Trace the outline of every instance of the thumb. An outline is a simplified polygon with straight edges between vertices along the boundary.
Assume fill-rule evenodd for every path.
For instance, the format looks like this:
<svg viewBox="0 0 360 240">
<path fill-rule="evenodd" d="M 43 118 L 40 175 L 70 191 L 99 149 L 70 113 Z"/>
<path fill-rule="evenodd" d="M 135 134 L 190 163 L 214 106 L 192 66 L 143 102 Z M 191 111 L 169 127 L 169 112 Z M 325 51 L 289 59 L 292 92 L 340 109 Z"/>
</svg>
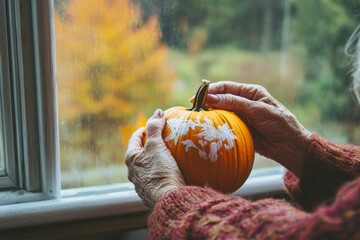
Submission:
<svg viewBox="0 0 360 240">
<path fill-rule="evenodd" d="M 147 139 L 156 139 L 160 138 L 162 141 L 162 132 L 165 124 L 165 120 L 164 113 L 161 109 L 157 109 L 152 117 L 148 120 L 146 128 Z"/>
</svg>

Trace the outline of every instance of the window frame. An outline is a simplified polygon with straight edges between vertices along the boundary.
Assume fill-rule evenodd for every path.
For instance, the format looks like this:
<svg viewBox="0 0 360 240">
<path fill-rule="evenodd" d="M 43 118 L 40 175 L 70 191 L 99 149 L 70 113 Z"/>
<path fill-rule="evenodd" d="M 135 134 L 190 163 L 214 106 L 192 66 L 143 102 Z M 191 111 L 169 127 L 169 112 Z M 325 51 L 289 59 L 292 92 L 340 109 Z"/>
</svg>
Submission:
<svg viewBox="0 0 360 240">
<path fill-rule="evenodd" d="M 8 41 L 8 36 L 6 24 L 6 15 L 5 1 L 0 2 L 1 7 L 0 22 L 0 32 L 5 33 L 2 35 L 3 39 L 0 43 L 0 96 L 1 94 L 0 110 L 1 114 L 0 119 L 0 126 L 1 130 L 0 141 L 1 144 L 0 149 L 0 153 L 3 157 L 4 167 L 0 173 L 0 188 L 12 188 L 18 186 L 18 180 L 16 170 L 16 165 L 14 153 L 14 137 L 12 129 L 13 129 L 13 118 L 11 98 L 11 92 L 10 81 L 4 80 L 10 78 L 10 66 L 9 62 Z"/>
<path fill-rule="evenodd" d="M 143 213 L 145 218 L 150 209 L 145 206 L 135 191 L 133 183 L 123 183 L 120 184 L 63 190 L 61 198 L 44 201 L 37 201 L 26 203 L 0 206 L 0 230 L 18 227 L 24 227 L 54 223 L 66 222 L 105 217 L 117 216 Z M 258 198 L 264 196 L 270 197 L 285 194 L 285 189 L 283 183 L 283 179 L 284 167 L 271 167 L 253 171 L 251 176 L 240 189 L 233 193 L 234 196 L 252 198 Z"/>
<path fill-rule="evenodd" d="M 15 127 L 6 126 L 14 135 L 13 162 L 17 172 L 18 182 L 15 188 L 5 191 L 0 191 L 0 229 L 5 229 L 101 217 L 106 216 L 123 215 L 150 211 L 144 205 L 136 193 L 132 184 L 128 183 L 67 190 L 61 191 L 59 147 L 59 132 L 58 128 L 55 67 L 54 6 L 52 0 L 35 1 L 19 0 L 0 0 L 8 13 L 5 18 L 13 25 L 7 25 L 7 32 L 11 34 L 11 40 L 7 47 L 10 52 L 7 59 L 11 63 L 9 69 L 12 74 L 2 82 L 11 83 L 12 95 L 11 101 L 12 118 L 9 124 L 15 123 Z M 251 176 L 240 190 L 234 193 L 235 196 L 256 196 L 284 192 L 282 177 L 284 168 L 271 168 L 253 172 Z"/>
<path fill-rule="evenodd" d="M 1 204 L 5 204 L 57 198 L 60 196 L 60 174 L 57 114 L 56 90 L 54 57 L 55 53 L 54 42 L 53 6 L 51 1 L 43 1 L 1 0 L 2 11 L 4 11 L 2 22 L 5 27 L 3 37 L 4 46 L 2 50 L 5 59 L 2 59 L 2 71 L 8 73 L 3 75 L 2 83 L 5 87 L 3 93 L 10 94 L 5 96 L 6 103 L 4 127 L 6 140 L 5 151 L 6 162 L 9 169 L 13 169 L 12 174 L 14 184 L 3 187 L 9 190 L 0 192 Z"/>
</svg>

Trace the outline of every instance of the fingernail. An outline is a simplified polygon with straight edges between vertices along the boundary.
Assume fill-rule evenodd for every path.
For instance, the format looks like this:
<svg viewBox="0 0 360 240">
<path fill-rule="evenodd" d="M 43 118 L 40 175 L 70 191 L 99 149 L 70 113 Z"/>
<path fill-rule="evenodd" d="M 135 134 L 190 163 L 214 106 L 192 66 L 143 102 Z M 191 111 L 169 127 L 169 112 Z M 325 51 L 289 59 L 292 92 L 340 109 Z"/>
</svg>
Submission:
<svg viewBox="0 0 360 240">
<path fill-rule="evenodd" d="M 157 109 L 154 114 L 154 117 L 161 118 L 165 115 L 164 114 L 163 110 L 159 109 Z"/>
</svg>

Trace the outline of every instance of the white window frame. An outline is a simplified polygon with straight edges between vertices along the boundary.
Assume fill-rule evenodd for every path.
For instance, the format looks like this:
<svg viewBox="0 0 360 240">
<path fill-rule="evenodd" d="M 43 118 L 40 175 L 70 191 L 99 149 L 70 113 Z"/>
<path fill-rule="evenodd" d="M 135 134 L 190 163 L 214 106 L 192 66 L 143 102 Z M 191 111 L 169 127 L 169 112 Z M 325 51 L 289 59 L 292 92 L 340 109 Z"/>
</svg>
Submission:
<svg viewBox="0 0 360 240">
<path fill-rule="evenodd" d="M 23 202 L 56 198 L 60 196 L 60 175 L 57 115 L 56 89 L 54 59 L 54 38 L 52 1 L 40 1 L 0 0 L 1 9 L 2 35 L 1 55 L 2 77 L 3 114 L 4 146 L 6 169 L 5 177 L 0 179 L 9 183 L 0 183 L 2 187 L 10 190 L 0 192 L 0 204 L 8 204 L 16 202 Z"/>
<path fill-rule="evenodd" d="M 14 137 L 12 129 L 13 129 L 13 114 L 11 104 L 11 94 L 10 96 L 11 88 L 9 79 L 10 73 L 9 61 L 8 52 L 8 45 L 6 27 L 6 14 L 5 3 L 3 0 L 0 4 L 0 33 L 4 33 L 0 42 L 0 111 L 0 155 L 3 159 L 4 165 L 3 169 L 0 170 L 0 188 L 12 188 L 18 186 L 18 181 L 14 159 Z"/>
<path fill-rule="evenodd" d="M 142 202 L 134 190 L 133 183 L 124 183 L 105 186 L 101 186 L 73 189 L 66 190 L 62 191 L 62 198 L 44 201 L 37 201 L 26 203 L 0 206 L 0 229 L 7 229 L 11 228 L 46 224 L 103 217 L 124 215 L 145 212 L 149 210 Z M 274 167 L 270 168 L 266 168 L 253 171 L 252 175 L 240 189 L 233 194 L 234 196 L 249 197 L 253 197 L 270 196 L 284 193 L 284 188 L 282 179 L 284 170 L 282 167 Z"/>
<path fill-rule="evenodd" d="M 134 190 L 134 186 L 130 183 L 74 189 L 61 191 L 57 109 L 55 70 L 55 44 L 53 15 L 54 9 L 52 0 L 44 0 L 40 1 L 32 0 L 0 0 L 1 11 L 0 15 L 5 17 L 3 11 L 7 11 L 6 15 L 8 40 L 5 49 L 10 55 L 5 59 L 12 64 L 3 65 L 2 73 L 4 73 L 4 67 L 13 74 L 2 75 L 2 81 L 14 89 L 12 99 L 16 100 L 5 106 L 12 109 L 12 119 L 8 120 L 6 124 L 14 124 L 13 131 L 5 134 L 8 143 L 9 137 L 13 133 L 13 147 L 5 146 L 15 155 L 8 160 L 13 162 L 18 181 L 11 187 L 10 191 L 0 191 L 0 230 L 10 228 L 100 217 L 144 212 L 148 210 L 144 205 Z M 280 192 L 284 190 L 282 178 L 284 168 L 271 168 L 253 171 L 252 175 L 240 190 L 233 195 L 246 196 L 253 196 Z M 4 47 L 0 46 L 0 50 L 4 50 Z M 4 59 L 0 59 L 4 64 Z"/>
</svg>

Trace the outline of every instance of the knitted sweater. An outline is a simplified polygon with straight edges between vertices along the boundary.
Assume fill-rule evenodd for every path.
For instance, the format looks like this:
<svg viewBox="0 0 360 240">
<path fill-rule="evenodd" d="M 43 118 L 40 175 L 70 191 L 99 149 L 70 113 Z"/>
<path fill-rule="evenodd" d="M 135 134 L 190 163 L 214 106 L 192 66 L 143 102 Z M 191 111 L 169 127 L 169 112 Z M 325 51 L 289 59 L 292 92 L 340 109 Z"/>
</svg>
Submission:
<svg viewBox="0 0 360 240">
<path fill-rule="evenodd" d="M 360 147 L 332 143 L 318 136 L 313 134 L 308 156 L 304 167 L 303 176 L 299 179 L 288 171 L 283 178 L 289 194 L 292 196 L 298 207 L 284 200 L 274 199 L 264 199 L 252 201 L 237 197 L 221 194 L 209 188 L 190 186 L 183 187 L 168 193 L 157 203 L 148 219 L 148 239 L 155 239 L 360 239 Z"/>
</svg>

